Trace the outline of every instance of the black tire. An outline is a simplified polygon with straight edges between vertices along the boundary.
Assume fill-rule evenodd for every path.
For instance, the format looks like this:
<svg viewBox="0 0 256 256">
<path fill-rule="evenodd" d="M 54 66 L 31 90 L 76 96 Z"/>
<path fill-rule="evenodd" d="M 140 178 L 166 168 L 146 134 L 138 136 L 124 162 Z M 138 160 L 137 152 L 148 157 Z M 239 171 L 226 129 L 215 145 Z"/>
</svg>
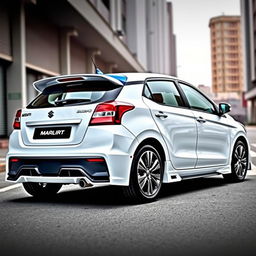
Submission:
<svg viewBox="0 0 256 256">
<path fill-rule="evenodd" d="M 248 165 L 248 152 L 247 148 L 244 143 L 245 142 L 239 141 L 237 141 L 234 147 L 232 155 L 231 168 L 232 171 L 231 174 L 225 174 L 222 176 L 226 179 L 225 180 L 232 182 L 239 182 L 244 181 L 247 173 Z"/>
<path fill-rule="evenodd" d="M 37 198 L 50 198 L 56 195 L 59 190 L 61 189 L 62 185 L 63 184 L 45 183 L 37 183 L 27 182 L 22 184 L 27 193 Z"/>
<path fill-rule="evenodd" d="M 123 187 L 124 195 L 131 201 L 137 203 L 144 203 L 151 202 L 157 199 L 162 185 L 163 175 L 163 162 L 161 157 L 157 150 L 153 146 L 149 145 L 146 145 L 141 148 L 137 152 L 134 157 L 131 169 L 130 182 L 128 187 Z"/>
</svg>

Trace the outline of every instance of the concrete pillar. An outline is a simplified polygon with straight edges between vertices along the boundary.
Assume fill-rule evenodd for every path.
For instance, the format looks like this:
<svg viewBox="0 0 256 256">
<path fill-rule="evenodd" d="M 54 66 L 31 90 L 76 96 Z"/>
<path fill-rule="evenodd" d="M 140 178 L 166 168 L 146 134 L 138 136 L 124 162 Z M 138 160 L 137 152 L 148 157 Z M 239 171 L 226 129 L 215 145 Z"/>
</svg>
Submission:
<svg viewBox="0 0 256 256">
<path fill-rule="evenodd" d="M 122 1 L 120 0 L 110 0 L 110 24 L 112 28 L 115 32 L 122 32 Z"/>
<path fill-rule="evenodd" d="M 26 106 L 27 102 L 26 85 L 26 65 L 25 67 L 26 59 L 26 52 L 25 29 L 25 18 L 24 1 L 15 1 L 12 3 L 11 14 L 11 19 L 12 23 L 11 26 L 12 48 L 12 52 L 13 62 L 7 70 L 7 85 L 8 83 L 7 92 L 7 116 L 11 117 L 15 115 L 17 109 L 21 108 Z M 13 120 L 12 118 L 8 118 L 7 128 L 8 130 L 8 135 L 12 130 L 12 124 Z"/>
<path fill-rule="evenodd" d="M 116 0 L 110 0 L 110 24 L 113 30 L 116 31 Z"/>
<path fill-rule="evenodd" d="M 95 73 L 95 68 L 93 63 L 92 60 L 92 58 L 95 63 L 95 56 L 100 55 L 101 55 L 101 51 L 99 49 L 93 48 L 88 48 L 87 51 L 86 68 L 86 73 L 90 74 L 91 73 Z M 96 64 L 97 66 L 97 63 Z"/>
<path fill-rule="evenodd" d="M 78 36 L 78 32 L 73 28 L 64 28 L 61 30 L 60 39 L 60 73 L 64 75 L 66 74 L 70 74 L 71 73 L 71 69 L 70 50 L 70 37 L 73 36 Z"/>
<path fill-rule="evenodd" d="M 171 61 L 169 57 L 170 55 L 170 43 L 169 26 L 169 16 L 167 8 L 167 4 L 164 0 L 163 4 L 163 8 L 164 18 L 163 22 L 164 24 L 163 28 L 164 44 L 164 74 L 165 74 L 169 75 L 170 67 L 170 61 Z"/>
<path fill-rule="evenodd" d="M 142 65 L 147 69 L 147 35 L 146 31 L 147 27 L 146 20 L 146 4 L 145 0 L 135 1 L 137 0 L 130 0 L 126 2 L 127 17 L 126 22 L 127 45 L 133 54 Z"/>
<path fill-rule="evenodd" d="M 153 27 L 155 19 L 154 13 L 155 3 L 153 5 L 153 1 L 152 0 L 148 0 L 147 2 L 146 0 L 147 24 L 147 67 L 148 71 L 152 72 L 156 72 L 155 67 L 155 40 L 154 42 L 155 34 L 154 27 Z"/>
<path fill-rule="evenodd" d="M 122 31 L 122 1 L 120 0 L 116 0 L 116 31 Z"/>
</svg>

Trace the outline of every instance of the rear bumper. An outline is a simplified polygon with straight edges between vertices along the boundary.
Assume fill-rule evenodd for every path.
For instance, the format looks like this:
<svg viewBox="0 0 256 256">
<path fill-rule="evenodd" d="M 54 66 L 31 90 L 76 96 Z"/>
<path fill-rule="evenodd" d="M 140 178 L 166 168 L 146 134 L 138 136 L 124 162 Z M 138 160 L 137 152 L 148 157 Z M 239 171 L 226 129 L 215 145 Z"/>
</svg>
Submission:
<svg viewBox="0 0 256 256">
<path fill-rule="evenodd" d="M 39 178 L 39 176 L 44 177 L 44 176 L 55 177 L 86 177 L 93 182 L 98 182 L 102 181 L 104 182 L 109 181 L 109 174 L 107 166 L 104 158 L 65 158 L 51 158 L 47 157 L 35 158 L 28 157 L 16 158 L 11 157 L 9 160 L 7 180 L 12 181 L 16 181 L 22 176 L 31 176 Z"/>
<path fill-rule="evenodd" d="M 9 151 L 6 158 L 6 180 L 17 183 L 20 182 L 44 182 L 47 178 L 47 182 L 56 183 L 75 184 L 74 179 L 82 177 L 86 177 L 93 184 L 97 184 L 103 182 L 104 184 L 125 186 L 129 185 L 130 171 L 134 153 L 138 145 L 138 141 L 133 134 L 121 125 L 112 126 L 107 126 L 89 127 L 82 143 L 77 145 L 63 146 L 28 146 L 24 145 L 21 135 L 20 130 L 14 130 L 10 137 L 9 144 Z M 33 162 L 33 159 L 47 160 L 46 161 L 62 159 L 81 159 L 92 158 L 94 157 L 99 157 L 104 159 L 107 167 L 108 175 L 108 179 L 100 180 L 95 180 L 85 166 L 86 176 L 79 175 L 75 175 L 72 177 L 59 177 L 58 172 L 60 168 L 81 168 L 80 164 L 72 163 L 68 166 L 64 165 L 54 170 L 44 168 L 43 172 L 39 170 L 40 175 L 31 177 L 25 173 L 13 179 L 9 179 L 10 175 L 16 175 L 18 170 L 17 168 L 15 173 L 10 173 L 11 169 L 9 165 L 10 158 L 31 159 L 31 163 L 28 167 L 37 168 L 37 163 Z M 93 168 L 95 173 L 97 173 L 99 168 Z"/>
</svg>

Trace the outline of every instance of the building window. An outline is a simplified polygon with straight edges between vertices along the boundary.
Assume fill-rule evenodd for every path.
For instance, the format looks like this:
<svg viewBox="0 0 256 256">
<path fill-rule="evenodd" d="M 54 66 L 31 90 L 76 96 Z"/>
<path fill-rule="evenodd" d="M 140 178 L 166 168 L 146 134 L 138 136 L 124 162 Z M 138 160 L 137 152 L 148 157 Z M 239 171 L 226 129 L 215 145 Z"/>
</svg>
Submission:
<svg viewBox="0 0 256 256">
<path fill-rule="evenodd" d="M 229 83 L 231 84 L 227 84 L 229 90 L 235 90 L 239 89 L 239 84 L 235 83 Z"/>
<path fill-rule="evenodd" d="M 228 53 L 227 56 L 229 58 L 233 58 L 231 59 L 235 58 L 238 58 L 238 54 L 232 53 Z"/>
<path fill-rule="evenodd" d="M 238 46 L 227 46 L 224 48 L 228 51 L 238 51 Z"/>
<path fill-rule="evenodd" d="M 239 77 L 237 76 L 228 76 L 228 80 L 233 81 L 238 81 L 239 79 Z"/>
<path fill-rule="evenodd" d="M 110 10 L 110 1 L 108 0 L 102 0 L 102 2 L 107 9 Z"/>
<path fill-rule="evenodd" d="M 225 43 L 237 43 L 238 41 L 238 39 L 236 38 L 226 38 L 225 41 Z"/>
<path fill-rule="evenodd" d="M 233 66 L 238 65 L 238 61 L 227 61 L 226 63 L 229 65 Z"/>
<path fill-rule="evenodd" d="M 226 27 L 229 28 L 236 28 L 238 23 L 234 22 L 228 22 L 230 23 L 226 23 Z"/>
<path fill-rule="evenodd" d="M 237 30 L 227 30 L 226 32 L 225 30 L 225 35 L 228 36 L 236 36 L 238 34 Z"/>
</svg>

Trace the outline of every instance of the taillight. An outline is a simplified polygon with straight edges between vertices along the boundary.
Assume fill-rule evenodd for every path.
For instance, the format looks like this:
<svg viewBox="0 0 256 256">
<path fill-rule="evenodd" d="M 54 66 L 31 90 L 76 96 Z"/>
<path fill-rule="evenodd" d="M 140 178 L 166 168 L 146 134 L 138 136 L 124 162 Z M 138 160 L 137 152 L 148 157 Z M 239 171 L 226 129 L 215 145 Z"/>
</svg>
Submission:
<svg viewBox="0 0 256 256">
<path fill-rule="evenodd" d="M 133 105 L 128 103 L 120 102 L 112 101 L 114 102 L 107 102 L 99 104 L 96 108 L 90 122 L 90 125 L 108 125 L 121 124 L 121 120 L 124 113 L 133 109 L 135 109 Z"/>
<path fill-rule="evenodd" d="M 20 129 L 21 125 L 20 124 L 21 120 L 21 116 L 22 110 L 20 109 L 18 110 L 17 110 L 13 124 L 13 128 L 16 129 Z"/>
<path fill-rule="evenodd" d="M 12 158 L 11 157 L 10 162 L 16 163 L 14 162 L 19 162 L 19 159 L 17 158 Z"/>
<path fill-rule="evenodd" d="M 91 162 L 104 162 L 106 161 L 102 158 L 87 158 L 86 161 Z"/>
</svg>

